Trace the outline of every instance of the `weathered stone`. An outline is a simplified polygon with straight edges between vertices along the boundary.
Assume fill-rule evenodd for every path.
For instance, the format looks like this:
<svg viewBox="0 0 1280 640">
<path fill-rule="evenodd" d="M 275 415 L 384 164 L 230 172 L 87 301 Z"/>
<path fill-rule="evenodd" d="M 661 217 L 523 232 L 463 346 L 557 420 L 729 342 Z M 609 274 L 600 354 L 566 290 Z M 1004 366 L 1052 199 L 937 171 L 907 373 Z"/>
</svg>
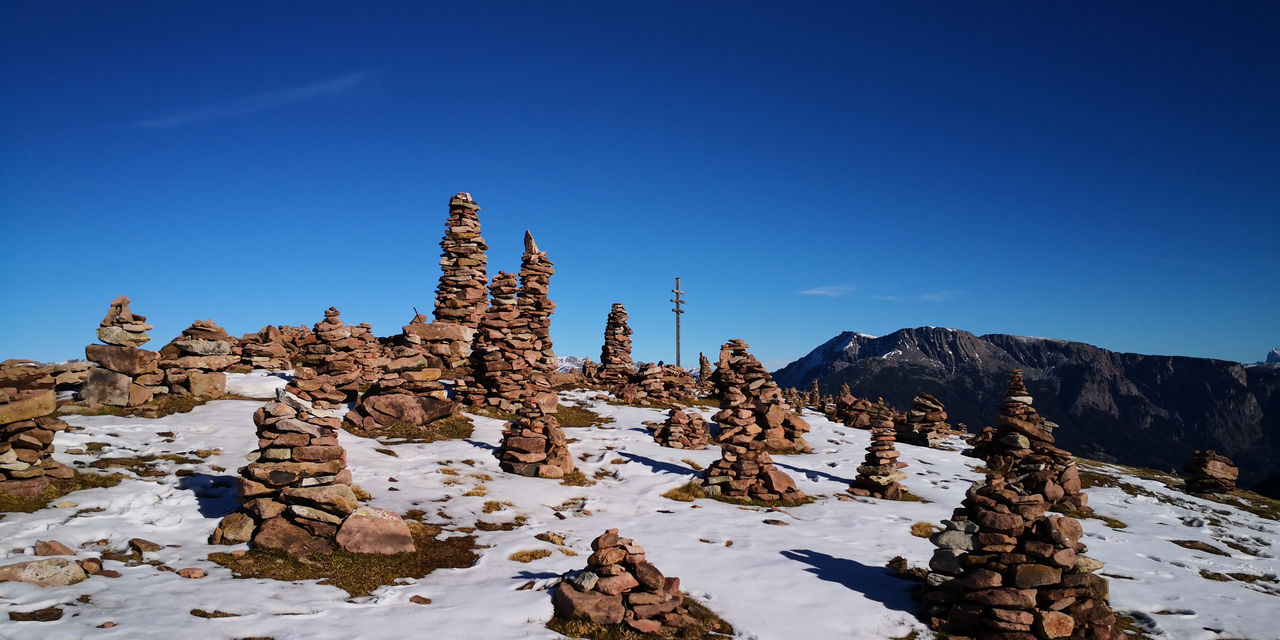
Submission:
<svg viewBox="0 0 1280 640">
<path fill-rule="evenodd" d="M 41 587 L 65 586 L 85 580 L 87 576 L 83 569 L 74 560 L 63 558 L 47 558 L 49 559 L 22 562 L 8 565 L 0 566 L 0 582 L 18 581 Z"/>
<path fill-rule="evenodd" d="M 344 520 L 335 540 L 343 549 L 355 553 L 367 553 L 390 554 L 414 551 L 416 547 L 408 527 L 399 515 L 386 510 L 365 506 L 358 508 Z"/>
<path fill-rule="evenodd" d="M 332 544 L 323 538 L 315 536 L 298 526 L 289 522 L 282 517 L 276 517 L 263 522 L 252 539 L 254 546 L 265 549 L 283 551 L 294 557 L 302 557 L 332 550 Z"/>
<path fill-rule="evenodd" d="M 553 594 L 552 600 L 556 616 L 566 619 L 585 619 L 600 624 L 617 624 L 622 622 L 625 611 L 620 596 L 603 594 L 594 591 L 584 592 L 578 590 L 568 583 L 561 583 Z"/>
</svg>

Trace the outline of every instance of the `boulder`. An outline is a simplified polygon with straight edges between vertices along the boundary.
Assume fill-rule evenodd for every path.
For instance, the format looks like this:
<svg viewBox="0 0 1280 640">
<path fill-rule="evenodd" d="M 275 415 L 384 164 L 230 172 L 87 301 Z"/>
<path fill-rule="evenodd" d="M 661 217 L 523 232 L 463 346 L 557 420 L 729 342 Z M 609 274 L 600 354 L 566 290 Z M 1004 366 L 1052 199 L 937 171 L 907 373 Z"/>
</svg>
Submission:
<svg viewBox="0 0 1280 640">
<path fill-rule="evenodd" d="M 355 553 L 393 554 L 407 552 L 414 552 L 416 548 L 409 528 L 399 515 L 393 512 L 368 506 L 363 506 L 358 508 L 344 520 L 336 536 L 336 542 L 344 550 Z"/>
</svg>

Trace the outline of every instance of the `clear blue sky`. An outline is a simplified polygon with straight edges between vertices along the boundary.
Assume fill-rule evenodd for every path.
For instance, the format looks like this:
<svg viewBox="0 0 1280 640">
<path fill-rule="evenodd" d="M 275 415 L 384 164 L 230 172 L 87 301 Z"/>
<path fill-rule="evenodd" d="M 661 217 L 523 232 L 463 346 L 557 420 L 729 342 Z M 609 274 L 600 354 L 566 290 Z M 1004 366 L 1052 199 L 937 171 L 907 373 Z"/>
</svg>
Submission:
<svg viewBox="0 0 1280 640">
<path fill-rule="evenodd" d="M 553 337 L 558 354 L 597 356 L 610 302 L 623 301 L 631 312 L 637 360 L 673 359 L 669 290 L 678 274 L 687 290 L 684 362 L 739 336 L 770 366 L 779 366 L 845 329 L 877 334 L 923 325 L 1067 338 L 1125 351 L 1259 361 L 1280 339 L 1280 3 L 589 2 L 0 2 L 0 286 L 0 357 L 80 358 L 111 298 L 124 294 L 153 322 L 156 349 L 196 319 L 212 318 L 237 335 L 271 324 L 313 324 L 331 304 L 386 336 L 433 303 L 440 240 L 450 194 L 468 190 L 480 204 L 491 272 L 517 269 L 526 227 L 555 263 Z"/>
</svg>

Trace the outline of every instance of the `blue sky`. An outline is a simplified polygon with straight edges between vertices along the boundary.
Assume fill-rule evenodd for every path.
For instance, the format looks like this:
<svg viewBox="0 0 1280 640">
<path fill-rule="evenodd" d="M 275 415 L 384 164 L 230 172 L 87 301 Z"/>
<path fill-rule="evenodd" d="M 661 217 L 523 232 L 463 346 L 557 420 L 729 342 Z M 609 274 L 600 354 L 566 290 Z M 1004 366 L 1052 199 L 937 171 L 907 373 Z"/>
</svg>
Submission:
<svg viewBox="0 0 1280 640">
<path fill-rule="evenodd" d="M 517 269 L 526 227 L 555 263 L 553 339 L 560 355 L 597 355 L 610 302 L 623 301 L 631 313 L 637 359 L 674 359 L 669 289 L 680 275 L 689 301 L 684 319 L 685 363 L 737 336 L 771 367 L 787 363 L 844 329 L 876 334 L 922 325 L 1066 338 L 1124 351 L 1257 361 L 1280 342 L 1280 9 L 1276 3 L 800 3 L 374 2 L 15 2 L 0 3 L 0 279 L 6 303 L 0 318 L 0 357 L 80 358 L 111 298 L 124 294 L 153 322 L 156 349 L 196 319 L 212 318 L 237 335 L 271 324 L 314 324 L 330 304 L 386 336 L 433 303 L 440 240 L 450 195 L 467 190 L 480 204 L 491 272 Z"/>
</svg>

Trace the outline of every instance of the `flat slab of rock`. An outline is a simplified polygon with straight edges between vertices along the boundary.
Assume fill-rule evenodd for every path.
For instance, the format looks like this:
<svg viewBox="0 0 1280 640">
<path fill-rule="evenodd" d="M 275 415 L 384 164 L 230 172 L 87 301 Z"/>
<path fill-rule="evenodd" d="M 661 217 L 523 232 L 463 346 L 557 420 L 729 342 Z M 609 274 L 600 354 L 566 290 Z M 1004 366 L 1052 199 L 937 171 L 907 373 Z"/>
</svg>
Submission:
<svg viewBox="0 0 1280 640">
<path fill-rule="evenodd" d="M 48 559 L 23 562 L 4 566 L 0 566 L 0 582 L 14 581 L 32 584 L 40 587 L 63 586 L 73 584 L 87 579 L 87 575 L 81 567 L 73 560 L 65 558 L 48 558 Z"/>
<path fill-rule="evenodd" d="M 416 547 L 408 527 L 399 515 L 390 511 L 362 505 L 344 520 L 336 536 L 336 542 L 344 550 L 355 553 L 392 554 L 415 551 Z"/>
</svg>

